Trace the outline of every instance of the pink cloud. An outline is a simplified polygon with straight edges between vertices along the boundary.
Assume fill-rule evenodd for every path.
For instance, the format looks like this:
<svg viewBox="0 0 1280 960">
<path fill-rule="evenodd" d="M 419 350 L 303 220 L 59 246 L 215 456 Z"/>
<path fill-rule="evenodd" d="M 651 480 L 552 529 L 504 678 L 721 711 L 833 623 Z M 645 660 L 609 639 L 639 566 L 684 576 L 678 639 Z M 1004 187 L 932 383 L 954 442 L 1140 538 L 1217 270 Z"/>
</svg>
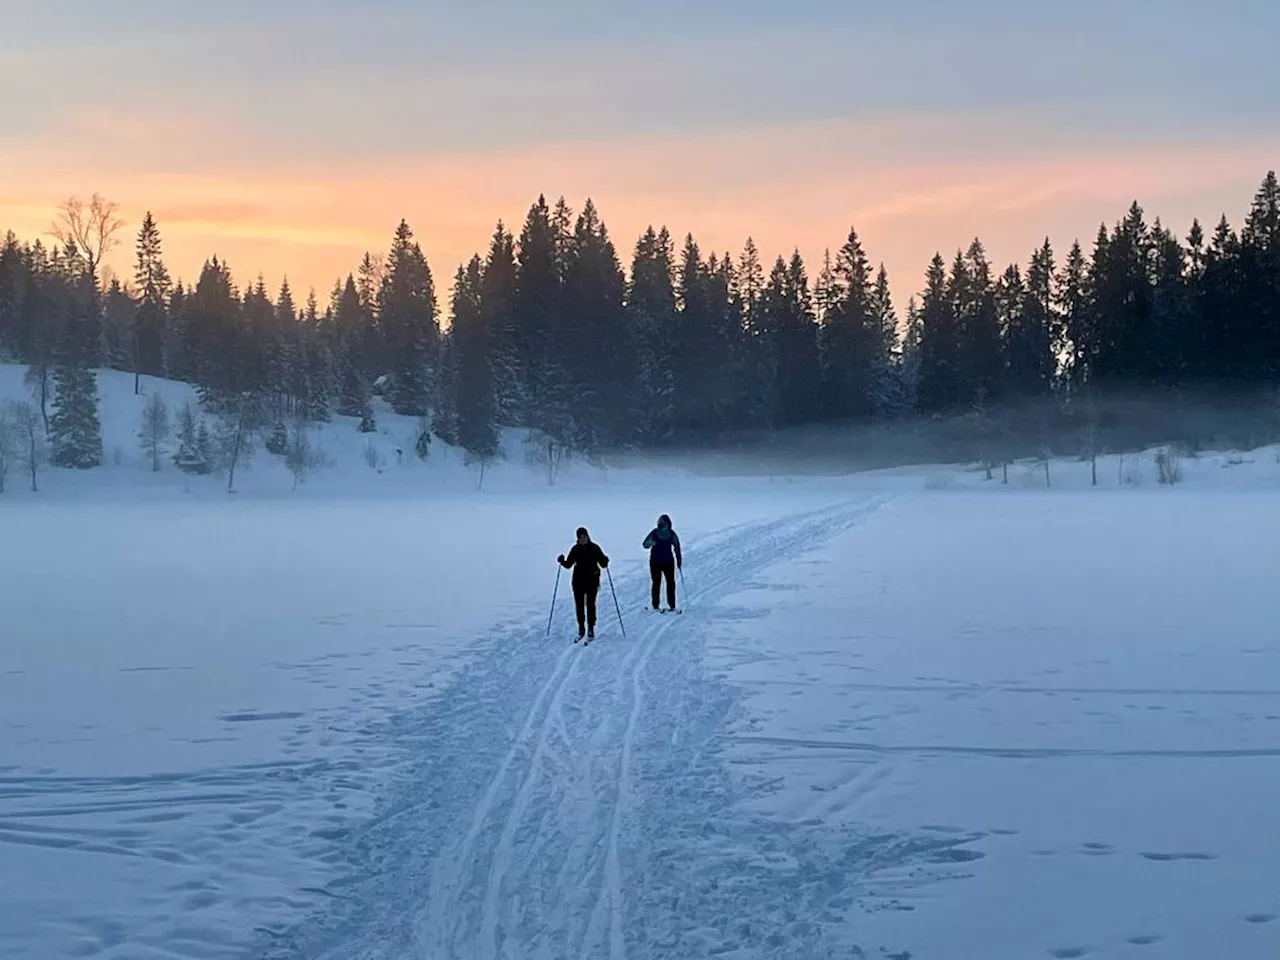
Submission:
<svg viewBox="0 0 1280 960">
<path fill-rule="evenodd" d="M 979 234 L 996 264 L 1025 259 L 1047 233 L 1062 252 L 1076 236 L 1088 243 L 1100 220 L 1115 221 L 1134 197 L 1182 233 L 1194 215 L 1211 222 L 1224 210 L 1237 219 L 1280 146 L 1277 136 L 1249 142 L 1125 143 L 1072 142 L 1019 116 L 917 117 L 763 127 L 684 138 L 628 138 L 488 151 L 443 151 L 406 158 L 357 161 L 338 152 L 301 155 L 285 142 L 252 138 L 226 117 L 204 115 L 151 121 L 102 111 L 84 111 L 53 121 L 40 138 L 7 149 L 3 176 L 11 195 L 0 199 L 0 225 L 30 236 L 46 231 L 57 204 L 69 194 L 99 192 L 119 201 L 133 231 L 147 208 L 157 213 L 171 270 L 191 280 L 206 256 L 226 257 L 242 282 L 261 270 L 274 285 L 286 273 L 295 287 L 324 290 L 355 267 L 364 250 L 383 251 L 399 218 L 407 218 L 426 249 L 443 296 L 456 265 L 485 244 L 499 216 L 517 231 L 530 202 L 544 190 L 552 200 L 563 192 L 576 209 L 587 195 L 596 201 L 626 262 L 634 238 L 647 224 L 667 224 L 678 237 L 691 230 L 705 251 L 738 250 L 750 234 L 767 257 L 799 247 L 815 266 L 824 246 L 838 247 L 851 224 L 857 227 L 873 260 L 887 263 L 899 301 L 918 288 L 928 259 L 939 249 L 946 256 Z M 116 269 L 127 271 L 129 252 L 122 249 Z"/>
</svg>

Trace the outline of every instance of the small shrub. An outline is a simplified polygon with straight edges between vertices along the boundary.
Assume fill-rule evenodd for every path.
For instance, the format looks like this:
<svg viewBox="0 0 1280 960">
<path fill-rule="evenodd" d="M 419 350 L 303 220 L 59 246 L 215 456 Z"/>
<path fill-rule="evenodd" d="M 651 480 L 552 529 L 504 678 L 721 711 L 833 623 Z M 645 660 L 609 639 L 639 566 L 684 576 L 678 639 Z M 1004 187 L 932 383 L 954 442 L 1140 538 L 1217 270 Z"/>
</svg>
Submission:
<svg viewBox="0 0 1280 960">
<path fill-rule="evenodd" d="M 1159 483 L 1163 485 L 1177 485 L 1182 479 L 1181 456 L 1173 447 L 1168 447 L 1156 453 L 1155 459 L 1158 469 Z"/>
<path fill-rule="evenodd" d="M 284 456 L 286 454 L 289 446 L 289 435 L 287 429 L 283 422 L 278 422 L 275 426 L 273 432 L 266 442 L 265 446 L 271 454 Z"/>
</svg>

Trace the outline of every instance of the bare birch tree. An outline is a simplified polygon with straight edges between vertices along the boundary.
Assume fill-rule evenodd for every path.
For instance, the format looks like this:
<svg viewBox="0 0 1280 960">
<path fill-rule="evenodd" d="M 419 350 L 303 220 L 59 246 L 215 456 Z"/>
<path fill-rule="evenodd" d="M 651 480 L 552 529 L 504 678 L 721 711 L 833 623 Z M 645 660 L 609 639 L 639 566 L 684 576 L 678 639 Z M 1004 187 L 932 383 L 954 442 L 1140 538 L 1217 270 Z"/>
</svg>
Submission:
<svg viewBox="0 0 1280 960">
<path fill-rule="evenodd" d="M 51 227 L 51 234 L 65 245 L 73 245 L 85 259 L 89 279 L 96 295 L 101 277 L 101 267 L 103 259 L 119 242 L 115 235 L 123 225 L 123 221 L 117 215 L 118 204 L 94 193 L 87 206 L 78 197 L 71 197 L 62 206 L 58 219 Z"/>
<path fill-rule="evenodd" d="M 140 434 L 141 448 L 151 457 L 153 472 L 159 472 L 161 455 L 165 442 L 170 435 L 171 427 L 167 407 L 159 393 L 153 393 L 144 408 L 142 416 L 142 428 Z"/>
<path fill-rule="evenodd" d="M 5 492 L 7 478 L 18 457 L 19 451 L 19 438 L 15 411 L 12 404 L 0 408 L 0 495 Z"/>
<path fill-rule="evenodd" d="M 17 462 L 22 463 L 29 473 L 32 492 L 38 492 L 37 478 L 39 469 L 45 461 L 45 445 L 42 419 L 39 412 L 32 403 L 14 403 L 11 408 L 16 426 L 18 445 Z"/>
</svg>

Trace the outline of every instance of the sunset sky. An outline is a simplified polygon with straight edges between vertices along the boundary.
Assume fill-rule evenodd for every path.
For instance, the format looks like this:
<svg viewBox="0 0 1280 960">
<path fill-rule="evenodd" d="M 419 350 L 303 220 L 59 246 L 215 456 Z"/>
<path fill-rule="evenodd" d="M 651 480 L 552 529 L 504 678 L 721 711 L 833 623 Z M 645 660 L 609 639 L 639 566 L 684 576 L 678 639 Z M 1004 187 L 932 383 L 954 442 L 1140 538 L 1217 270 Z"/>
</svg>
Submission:
<svg viewBox="0 0 1280 960">
<path fill-rule="evenodd" d="M 498 217 L 517 229 L 535 196 L 595 199 L 626 264 L 636 236 L 648 223 L 695 234 L 704 250 L 739 250 L 749 234 L 769 258 L 798 246 L 812 264 L 855 225 L 873 260 L 886 262 L 901 311 L 935 249 L 947 256 L 979 234 L 997 265 L 1025 258 L 1047 233 L 1059 249 L 1120 217 L 1133 198 L 1183 234 L 1193 217 L 1239 221 L 1262 175 L 1280 165 L 1279 5 L 1272 0 L 1081 0 L 1075 3 L 929 0 L 732 0 L 473 0 L 469 2 L 230 0 L 212 4 L 172 0 L 0 0 L 0 65 L 9 91 L 0 100 L 0 226 L 30 239 L 46 232 L 62 199 L 99 192 L 120 203 L 128 227 L 114 266 L 126 275 L 139 219 L 150 208 L 159 222 L 171 272 L 190 282 L 211 253 L 226 259 L 242 285 L 262 271 L 273 290 L 286 273 L 296 292 L 315 286 L 321 296 L 368 251 L 383 252 L 400 217 L 407 218 L 431 260 L 443 306 L 455 267 L 485 244 Z"/>
</svg>

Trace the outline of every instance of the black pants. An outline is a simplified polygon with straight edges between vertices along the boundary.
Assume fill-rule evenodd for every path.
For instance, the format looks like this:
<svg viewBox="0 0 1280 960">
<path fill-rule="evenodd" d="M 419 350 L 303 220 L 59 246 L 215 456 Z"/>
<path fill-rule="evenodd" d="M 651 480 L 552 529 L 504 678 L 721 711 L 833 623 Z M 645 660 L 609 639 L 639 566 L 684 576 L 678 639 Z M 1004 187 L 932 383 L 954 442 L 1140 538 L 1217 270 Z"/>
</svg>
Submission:
<svg viewBox="0 0 1280 960">
<path fill-rule="evenodd" d="M 585 609 L 585 625 L 593 629 L 596 623 L 596 599 L 600 584 L 598 580 L 581 582 L 575 580 L 572 584 L 577 622 L 581 629 L 584 625 L 584 607 Z"/>
<path fill-rule="evenodd" d="M 651 602 L 654 609 L 659 608 L 661 578 L 666 577 L 666 596 L 668 607 L 675 609 L 676 602 L 675 574 L 676 570 L 674 562 L 650 564 L 651 580 Z"/>
</svg>

